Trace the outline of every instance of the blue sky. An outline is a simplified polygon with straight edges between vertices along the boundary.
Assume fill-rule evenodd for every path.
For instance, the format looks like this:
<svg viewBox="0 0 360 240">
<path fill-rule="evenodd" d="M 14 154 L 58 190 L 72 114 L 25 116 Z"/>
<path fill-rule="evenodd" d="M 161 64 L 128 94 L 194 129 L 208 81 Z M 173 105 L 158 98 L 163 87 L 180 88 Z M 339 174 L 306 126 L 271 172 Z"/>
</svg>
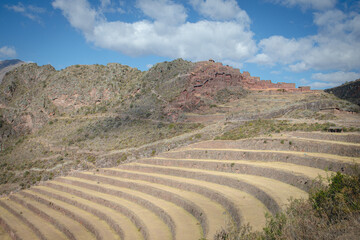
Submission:
<svg viewBox="0 0 360 240">
<path fill-rule="evenodd" d="M 258 76 L 265 80 L 270 79 L 274 82 L 295 82 L 298 86 L 309 85 L 316 89 L 321 89 L 336 86 L 360 78 L 360 1 L 350 0 L 218 0 L 136 0 L 132 1 L 110 0 L 18 0 L 1 0 L 0 5 L 0 60 L 18 58 L 22 60 L 35 62 L 40 65 L 51 64 L 58 70 L 74 64 L 105 64 L 115 62 L 145 70 L 156 63 L 181 58 L 192 61 L 196 61 L 212 59 L 249 72 L 254 76 Z"/>
</svg>

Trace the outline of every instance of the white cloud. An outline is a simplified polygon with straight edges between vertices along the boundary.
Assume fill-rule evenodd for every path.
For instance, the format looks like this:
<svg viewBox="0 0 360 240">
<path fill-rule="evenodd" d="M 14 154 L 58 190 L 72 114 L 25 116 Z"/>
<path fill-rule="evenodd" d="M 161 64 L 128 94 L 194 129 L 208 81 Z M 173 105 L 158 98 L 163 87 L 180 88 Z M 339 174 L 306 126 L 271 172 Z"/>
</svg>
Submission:
<svg viewBox="0 0 360 240">
<path fill-rule="evenodd" d="M 111 4 L 111 0 L 100 0 L 101 4 L 101 8 L 106 8 Z"/>
<path fill-rule="evenodd" d="M 288 7 L 300 6 L 303 9 L 315 9 L 320 10 L 329 9 L 334 7 L 337 1 L 338 0 L 271 0 L 272 2 L 284 5 Z"/>
<path fill-rule="evenodd" d="M 91 36 L 95 26 L 97 19 L 101 18 L 96 10 L 92 9 L 90 5 L 87 0 L 55 0 L 52 4 L 53 8 L 57 8 L 62 10 L 63 14 L 68 20 L 72 26 L 82 31 L 87 38 Z"/>
<path fill-rule="evenodd" d="M 26 12 L 26 9 L 24 5 L 20 2 L 16 5 L 5 5 L 6 8 L 10 10 L 12 10 L 19 13 L 23 13 Z"/>
<path fill-rule="evenodd" d="M 85 36 L 86 40 L 99 47 L 119 51 L 130 56 L 148 55 L 152 54 L 165 57 L 177 58 L 180 57 L 191 60 L 203 60 L 211 58 L 219 60 L 227 59 L 238 62 L 254 55 L 257 50 L 256 44 L 253 38 L 253 33 L 248 30 L 247 24 L 237 21 L 207 21 L 205 20 L 193 23 L 186 22 L 186 12 L 183 6 L 175 3 L 169 0 L 141 0 L 137 2 L 137 6 L 148 16 L 155 20 L 153 21 L 144 20 L 131 23 L 116 21 L 108 21 L 104 18 L 101 18 L 99 13 L 85 0 L 55 0 L 52 6 L 61 10 L 72 26 L 82 31 Z M 173 14 L 179 14 L 174 18 Z"/>
<path fill-rule="evenodd" d="M 360 78 L 360 73 L 354 72 L 344 72 L 340 71 L 338 72 L 328 73 L 326 74 L 322 73 L 318 73 L 312 74 L 312 79 L 313 79 L 325 82 L 334 83 L 339 85 L 346 82 L 351 81 L 353 81 Z"/>
<path fill-rule="evenodd" d="M 299 80 L 300 83 L 304 85 L 308 84 L 309 82 L 307 79 L 303 78 Z"/>
<path fill-rule="evenodd" d="M 102 13 L 102 14 L 107 13 L 125 13 L 125 12 L 122 8 L 123 2 L 121 1 L 102 0 L 101 0 L 100 1 L 100 7 L 99 5 L 98 11 Z"/>
<path fill-rule="evenodd" d="M 250 23 L 250 19 L 246 12 L 240 8 L 235 0 L 190 0 L 190 4 L 201 14 L 206 17 L 209 17 L 214 20 L 224 20 L 237 19 L 244 23 L 248 24 Z"/>
<path fill-rule="evenodd" d="M 314 24 L 319 27 L 316 35 L 295 39 L 290 39 L 279 36 L 274 36 L 260 41 L 259 46 L 262 50 L 253 58 L 248 61 L 269 65 L 282 64 L 288 65 L 290 70 L 296 72 L 305 71 L 310 69 L 323 70 L 329 70 L 348 71 L 360 68 L 360 13 L 355 13 L 345 14 L 338 10 L 333 10 L 314 14 Z"/>
<path fill-rule="evenodd" d="M 273 65 L 277 62 L 284 64 L 288 64 L 298 60 L 302 58 L 304 53 L 305 53 L 311 49 L 313 45 L 311 39 L 304 38 L 299 40 L 293 39 L 288 39 L 282 36 L 273 36 L 269 38 L 260 41 L 259 46 L 262 50 L 262 53 L 257 54 L 254 58 L 249 61 L 251 62 L 255 62 L 263 64 Z"/>
<path fill-rule="evenodd" d="M 332 88 L 337 86 L 339 85 L 335 83 L 321 82 L 313 82 L 308 85 L 313 89 L 321 89 Z"/>
<path fill-rule="evenodd" d="M 53 0 L 54 8 L 60 9 L 71 25 L 83 33 L 86 40 L 101 48 L 118 51 L 131 56 L 154 55 L 171 58 L 181 57 L 193 61 L 213 59 L 241 67 L 243 62 L 250 62 L 273 66 L 280 64 L 282 68 L 295 72 L 309 71 L 307 70 L 352 72 L 360 70 L 360 14 L 355 12 L 347 13 L 337 10 L 322 11 L 314 14 L 314 24 L 318 29 L 317 34 L 300 38 L 287 38 L 283 36 L 273 36 L 261 40 L 256 44 L 249 26 L 250 20 L 246 21 L 239 20 L 238 16 L 243 12 L 234 0 L 189 0 L 195 9 L 212 20 L 203 20 L 196 22 L 187 22 L 187 13 L 184 6 L 172 0 L 137 0 L 136 7 L 145 15 L 150 18 L 133 22 L 113 21 L 107 20 L 100 7 L 113 7 L 114 2 L 104 0 L 100 2 L 98 8 L 93 7 L 87 0 Z M 224 16 L 221 11 L 228 12 Z"/>
<path fill-rule="evenodd" d="M 39 23 L 42 23 L 41 19 L 39 15 L 46 12 L 47 11 L 43 8 L 32 5 L 27 5 L 27 6 L 20 2 L 19 1 L 17 5 L 5 5 L 5 9 L 6 8 L 9 10 L 19 13 L 28 18 Z"/>
<path fill-rule="evenodd" d="M 340 72 L 324 73 L 316 73 L 312 74 L 311 78 L 317 81 L 310 83 L 310 86 L 313 88 L 323 89 L 324 88 L 330 88 L 338 86 L 346 82 L 353 81 L 360 78 L 360 73 L 354 72 L 348 72 L 338 71 Z"/>
<path fill-rule="evenodd" d="M 14 47 L 4 46 L 0 48 L 0 58 L 13 58 L 17 56 L 16 51 Z"/>
<path fill-rule="evenodd" d="M 137 7 L 141 9 L 143 13 L 156 21 L 172 25 L 180 24 L 184 23 L 187 17 L 186 11 L 184 7 L 169 0 L 138 0 L 137 3 Z"/>
</svg>

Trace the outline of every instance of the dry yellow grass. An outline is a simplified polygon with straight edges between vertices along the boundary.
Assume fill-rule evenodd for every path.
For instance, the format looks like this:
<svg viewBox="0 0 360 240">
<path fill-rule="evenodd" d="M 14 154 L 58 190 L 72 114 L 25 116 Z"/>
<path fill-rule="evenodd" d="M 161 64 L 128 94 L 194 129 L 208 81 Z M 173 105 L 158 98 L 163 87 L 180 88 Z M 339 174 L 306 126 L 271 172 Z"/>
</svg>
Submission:
<svg viewBox="0 0 360 240">
<path fill-rule="evenodd" d="M 57 199 L 41 193 L 33 191 L 34 190 L 29 190 L 29 193 L 30 192 L 38 197 L 45 199 L 52 202 L 54 204 L 63 208 L 85 220 L 89 222 L 92 226 L 100 238 L 105 239 L 119 239 L 117 235 L 115 233 L 106 222 L 90 213 L 79 208 L 71 204 L 69 204 Z M 43 186 L 36 186 L 35 189 L 41 189 L 47 191 L 51 190 Z M 67 196 L 65 195 L 67 194 L 63 193 L 61 194 Z"/>
<path fill-rule="evenodd" d="M 105 177 L 111 179 L 120 180 L 124 182 L 132 183 L 136 183 L 145 186 L 152 187 L 166 191 L 174 194 L 179 195 L 183 198 L 199 206 L 203 211 L 207 218 L 209 231 L 206 237 L 211 238 L 215 234 L 219 227 L 225 227 L 225 223 L 230 219 L 230 217 L 227 211 L 223 206 L 216 202 L 204 196 L 194 192 L 179 189 L 160 184 L 139 180 L 134 180 L 117 176 L 109 176 L 105 175 L 97 174 L 98 176 Z M 68 177 L 68 178 L 87 183 L 96 184 L 96 182 L 79 178 L 72 178 Z M 105 188 L 112 185 L 104 184 L 102 182 L 101 186 Z M 92 173 L 85 173 L 90 175 Z"/>
<path fill-rule="evenodd" d="M 109 189 L 111 190 L 120 191 L 124 193 L 144 199 L 148 201 L 162 209 L 171 216 L 176 226 L 175 235 L 177 239 L 198 239 L 202 237 L 202 230 L 197 220 L 190 214 L 180 207 L 172 203 L 139 191 L 135 191 L 128 188 L 119 187 L 106 184 L 99 182 L 98 184 L 105 190 Z M 68 179 L 72 179 L 78 181 L 95 184 L 97 184 L 96 182 L 92 181 L 75 178 L 68 177 Z M 112 195 L 108 197 L 114 198 Z M 100 193 L 96 193 L 98 197 L 99 194 Z M 104 194 L 100 194 L 102 196 Z"/>
<path fill-rule="evenodd" d="M 72 189 L 101 198 L 114 203 L 122 205 L 132 211 L 139 217 L 143 220 L 146 225 L 148 232 L 149 239 L 171 239 L 171 234 L 166 224 L 157 216 L 152 212 L 144 207 L 141 206 L 133 202 L 126 200 L 122 198 L 102 193 L 88 189 L 79 187 L 73 185 L 60 182 L 52 182 L 59 185 L 64 186 Z M 63 193 L 65 195 L 72 196 L 72 194 Z M 51 190 L 54 191 L 56 190 Z"/>
<path fill-rule="evenodd" d="M 0 224 L 0 239 L 5 240 L 12 240 L 12 238 L 10 236 Z"/>
<path fill-rule="evenodd" d="M 188 150 L 195 150 L 214 151 L 218 151 L 239 152 L 254 152 L 275 153 L 279 153 L 297 155 L 302 156 L 306 156 L 319 157 L 326 158 L 330 160 L 340 161 L 350 163 L 355 163 L 359 164 L 360 162 L 360 158 L 354 157 L 349 157 L 323 153 L 305 152 L 288 151 L 272 150 L 261 150 L 245 149 L 225 148 L 227 149 L 221 148 L 215 148 L 211 149 L 207 148 L 195 148 L 189 147 L 187 148 L 182 148 L 181 150 L 173 151 L 172 153 L 180 152 Z"/>
<path fill-rule="evenodd" d="M 264 162 L 256 160 L 228 160 L 206 159 L 193 159 L 189 158 L 187 159 L 182 159 L 180 160 L 187 161 L 212 162 L 215 162 L 221 164 L 230 164 L 235 163 L 247 165 L 251 166 L 255 166 L 275 169 L 287 171 L 293 174 L 294 175 L 303 175 L 312 179 L 316 178 L 320 176 L 323 178 L 325 178 L 333 173 L 334 172 L 322 170 L 321 169 L 304 166 L 299 165 L 290 163 L 278 162 Z M 168 159 L 166 158 L 158 158 L 161 159 Z"/>
<path fill-rule="evenodd" d="M 307 198 L 308 194 L 304 191 L 300 189 L 285 183 L 272 179 L 264 177 L 245 174 L 232 173 L 206 170 L 190 168 L 180 167 L 167 167 L 165 168 L 172 169 L 184 170 L 199 173 L 203 173 L 210 174 L 216 176 L 221 176 L 230 178 L 246 182 L 259 188 L 268 194 L 272 198 L 282 207 L 284 208 L 288 201 L 291 197 L 296 198 Z M 164 159 L 163 157 L 158 159 Z M 228 161 L 229 164 L 232 161 Z M 223 161 L 220 162 L 223 163 Z M 276 188 L 273 187 L 276 186 Z"/>
<path fill-rule="evenodd" d="M 46 239 L 56 239 L 58 240 L 67 239 L 66 235 L 61 232 L 51 224 L 47 221 L 40 217 L 36 215 L 25 207 L 19 204 L 14 202 L 15 201 L 0 200 L 2 202 L 10 208 L 21 214 L 24 218 L 33 224 L 43 235 Z"/>
<path fill-rule="evenodd" d="M 19 238 L 26 240 L 34 240 L 39 239 L 33 231 L 25 224 L 18 218 L 4 208 L 0 206 L 0 217 L 14 232 Z"/>
<path fill-rule="evenodd" d="M 73 200 L 86 206 L 90 208 L 94 208 L 105 214 L 116 222 L 120 224 L 124 231 L 124 239 L 142 239 L 142 236 L 134 224 L 127 217 L 111 208 L 105 206 L 85 199 L 72 194 L 57 190 L 49 187 L 43 186 L 38 186 L 37 188 L 44 190 L 50 193 L 56 194 L 69 199 Z M 99 226 L 103 228 L 100 232 L 101 236 L 105 236 L 105 239 L 120 239 L 120 237 L 115 233 L 110 228 L 107 224 L 105 224 L 103 220 L 97 219 L 98 221 L 95 222 L 96 225 L 99 224 Z M 53 184 L 57 184 L 62 185 L 62 184 L 55 181 Z"/>
<path fill-rule="evenodd" d="M 141 174 L 149 176 L 153 176 L 159 178 L 179 181 L 179 182 L 192 184 L 207 188 L 219 193 L 233 202 L 236 207 L 241 218 L 242 223 L 249 223 L 256 230 L 260 230 L 264 226 L 266 221 L 264 216 L 268 209 L 257 199 L 251 195 L 242 191 L 226 186 L 209 182 L 180 177 L 161 174 L 150 173 L 146 172 L 141 172 Z M 111 169 L 120 172 L 140 173 L 136 171 L 118 169 Z M 141 164 L 133 163 L 129 165 L 136 166 L 141 166 Z"/>
<path fill-rule="evenodd" d="M 18 198 L 25 201 L 26 203 L 31 205 L 44 212 L 49 216 L 53 218 L 57 222 L 65 227 L 68 231 L 72 233 L 76 239 L 87 239 L 91 240 L 92 239 L 96 239 L 94 235 L 90 232 L 82 225 L 78 222 L 68 217 L 62 213 L 51 208 L 47 205 L 36 201 L 27 197 L 17 194 Z M 24 191 L 30 193 L 30 191 L 28 190 Z"/>
<path fill-rule="evenodd" d="M 282 135 L 284 136 L 276 136 L 276 138 L 291 139 L 296 139 L 305 141 L 318 142 L 333 144 L 338 144 L 345 145 L 349 146 L 360 147 L 360 143 L 356 143 L 340 141 L 330 140 L 321 139 L 317 139 L 301 137 L 292 136 L 284 134 Z"/>
<path fill-rule="evenodd" d="M 71 199 L 80 202 L 85 205 L 91 207 L 95 208 L 106 215 L 111 219 L 120 225 L 122 228 L 124 236 L 124 239 L 139 239 L 139 240 L 143 239 L 143 237 L 136 226 L 131 222 L 129 218 L 124 215 L 113 209 L 94 202 L 92 202 L 76 196 L 74 195 L 70 195 Z M 52 192 L 61 194 L 64 196 L 66 195 L 59 191 L 57 191 L 53 190 L 55 189 L 50 189 Z M 55 183 L 57 182 L 52 182 Z"/>
<path fill-rule="evenodd" d="M 74 172 L 73 176 L 59 178 L 9 196 L 10 200 L 4 198 L 0 199 L 0 218 L 23 239 L 66 239 L 70 238 L 82 240 L 95 239 L 148 239 L 152 240 L 185 239 L 197 240 L 203 238 L 212 239 L 217 230 L 231 221 L 236 225 L 250 223 L 254 230 L 260 230 L 266 225 L 265 213 L 274 213 L 285 208 L 289 198 L 307 198 L 307 193 L 301 189 L 308 190 L 308 180 L 320 176 L 324 178 L 333 173 L 317 168 L 333 164 L 339 169 L 352 163 L 360 163 L 360 157 L 337 156 L 337 150 L 331 149 L 333 154 L 295 151 L 285 149 L 299 149 L 290 146 L 297 142 L 311 141 L 309 145 L 322 143 L 329 148 L 335 143 L 339 150 L 348 149 L 351 153 L 360 147 L 356 137 L 334 137 L 330 135 L 323 139 L 319 136 L 305 135 L 294 136 L 290 133 L 272 137 L 264 137 L 260 139 L 278 139 L 273 146 L 280 150 L 258 150 L 263 148 L 272 149 L 272 145 L 263 146 L 261 140 L 256 139 L 241 146 L 242 142 L 210 141 L 194 144 L 159 156 L 121 165 L 116 168 L 107 168 L 89 172 Z M 0 228 L 0 238 L 9 239 L 10 235 Z M 283 139 L 294 142 L 287 145 L 279 145 Z M 21 216 L 13 211 L 21 211 Z M 272 159 L 265 159 L 268 155 Z M 349 138 L 352 142 L 346 142 Z"/>
</svg>

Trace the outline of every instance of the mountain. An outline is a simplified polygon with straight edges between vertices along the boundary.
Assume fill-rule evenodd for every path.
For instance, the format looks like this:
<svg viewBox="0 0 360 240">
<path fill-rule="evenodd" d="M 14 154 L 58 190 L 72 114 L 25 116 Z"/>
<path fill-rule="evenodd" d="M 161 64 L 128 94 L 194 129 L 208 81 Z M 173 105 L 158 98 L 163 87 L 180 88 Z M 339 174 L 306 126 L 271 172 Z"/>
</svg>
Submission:
<svg viewBox="0 0 360 240">
<path fill-rule="evenodd" d="M 22 61 L 18 59 L 14 59 L 12 60 L 8 60 L 0 61 L 0 83 L 1 83 L 3 78 L 7 72 L 8 72 L 25 63 L 25 62 Z"/>
<path fill-rule="evenodd" d="M 334 109 L 359 111 L 359 107 L 320 91 L 311 91 L 308 87 L 296 88 L 294 83 L 273 83 L 269 80 L 262 80 L 258 77 L 253 77 L 247 72 L 213 61 L 191 62 L 179 59 L 168 62 L 162 62 L 145 71 L 116 63 L 110 63 L 106 65 L 74 65 L 58 71 L 50 65 L 39 66 L 35 63 L 23 64 L 7 73 L 0 84 L 0 177 L 0 194 L 72 171 L 115 166 L 122 162 L 148 156 L 201 140 L 208 140 L 220 135 L 226 130 L 239 126 L 247 121 L 282 117 L 296 119 L 302 119 L 306 122 L 337 119 L 334 114 L 320 111 L 322 109 Z M 259 131 L 263 128 L 256 123 L 254 129 Z M 235 134 L 250 135 L 242 130 Z M 348 115 L 353 118 L 358 115 Z"/>
<path fill-rule="evenodd" d="M 308 239 L 315 235 L 332 239 L 358 239 L 358 208 L 354 204 L 359 198 L 359 170 L 352 164 L 360 158 L 360 107 L 323 91 L 313 91 L 307 86 L 296 88 L 294 83 L 275 83 L 252 76 L 247 72 L 213 61 L 191 62 L 177 59 L 170 62 L 160 62 L 146 72 L 116 63 L 101 65 L 75 65 L 59 71 L 50 65 L 39 66 L 34 63 L 23 64 L 6 73 L 0 85 L 0 218 L 0 238 L 34 239 L 39 238 L 70 238 L 139 239 L 143 238 L 162 239 L 226 239 L 230 236 L 249 239 L 274 238 L 275 234 L 282 237 L 301 236 Z M 342 90 L 346 98 L 357 98 L 358 81 L 347 85 Z M 288 204 L 288 199 L 305 198 L 310 189 L 309 201 L 294 200 Z M 254 230 L 264 229 L 266 234 L 249 232 L 252 226 Z M 343 175 L 353 172 L 358 175 Z M 329 180 L 322 184 L 325 177 Z"/>
<path fill-rule="evenodd" d="M 328 89 L 325 90 L 325 92 L 331 93 L 340 98 L 343 99 L 347 100 L 360 106 L 360 79 L 357 79 L 357 80 L 350 82 L 344 84 L 340 86 Z"/>
</svg>

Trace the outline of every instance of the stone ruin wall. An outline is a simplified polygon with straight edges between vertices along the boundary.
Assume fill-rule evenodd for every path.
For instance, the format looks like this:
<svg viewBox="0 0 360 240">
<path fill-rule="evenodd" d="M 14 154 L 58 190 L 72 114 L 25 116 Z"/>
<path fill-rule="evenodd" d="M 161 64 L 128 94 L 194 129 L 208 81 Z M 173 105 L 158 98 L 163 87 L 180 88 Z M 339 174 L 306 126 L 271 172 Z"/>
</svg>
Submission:
<svg viewBox="0 0 360 240">
<path fill-rule="evenodd" d="M 215 94 L 220 90 L 230 87 L 234 91 L 243 89 L 244 88 L 248 90 L 267 91 L 275 91 L 279 90 L 289 92 L 303 92 L 310 91 L 310 87 L 302 87 L 296 88 L 295 83 L 282 83 L 284 82 L 274 83 L 270 80 L 262 80 L 258 77 L 251 76 L 249 72 L 245 71 L 242 74 L 239 69 L 233 68 L 229 66 L 225 66 L 221 63 L 216 63 L 213 60 L 198 62 L 192 72 L 188 74 L 187 86 L 173 103 L 166 108 L 170 115 L 171 113 L 178 110 L 191 111 L 201 108 L 203 104 L 202 101 L 206 101 L 207 98 L 212 99 Z"/>
<path fill-rule="evenodd" d="M 249 90 L 256 90 L 275 91 L 280 90 L 290 92 L 302 92 L 311 91 L 309 87 L 302 87 L 296 88 L 295 83 L 283 83 L 285 82 L 274 83 L 270 80 L 262 80 L 258 77 L 251 76 L 249 72 L 245 71 L 241 74 L 240 69 L 233 68 L 229 66 L 225 66 L 221 63 L 210 60 L 208 61 L 198 62 L 197 65 L 189 75 L 188 85 L 189 87 L 183 91 L 178 99 L 178 107 L 182 108 L 187 105 L 197 105 L 200 100 L 200 96 L 205 97 L 209 97 L 213 95 L 218 91 L 227 87 L 230 87 L 235 89 L 243 87 Z"/>
<path fill-rule="evenodd" d="M 243 86 L 249 90 L 282 90 L 289 92 L 304 92 L 311 91 L 310 87 L 308 86 L 304 86 L 297 88 L 296 87 L 295 83 L 288 83 L 282 82 L 274 83 L 273 84 L 271 80 L 260 80 L 260 78 L 251 76 L 249 72 L 245 71 L 242 74 L 243 80 L 242 78 L 242 82 Z"/>
<path fill-rule="evenodd" d="M 270 80 L 262 80 L 258 77 L 251 76 L 249 72 L 245 71 L 244 70 L 242 74 L 239 69 L 233 68 L 229 66 L 225 66 L 221 63 L 216 63 L 212 60 L 208 60 L 210 61 L 199 62 L 198 65 L 191 74 L 190 81 L 193 86 L 193 92 L 196 88 L 196 90 L 202 92 L 206 89 L 207 94 L 211 94 L 217 91 L 222 88 L 232 86 L 241 86 L 249 90 L 264 90 L 269 91 L 276 90 L 281 90 L 289 92 L 304 92 L 311 91 L 310 86 L 304 86 L 297 88 L 296 87 L 295 83 L 288 83 L 282 82 L 274 83 Z"/>
<path fill-rule="evenodd" d="M 262 80 L 258 77 L 251 76 L 249 72 L 245 71 L 242 74 L 239 69 L 233 68 L 229 66 L 225 66 L 221 63 L 216 63 L 212 60 L 208 60 L 210 61 L 199 62 L 197 66 L 193 71 L 190 76 L 190 82 L 193 87 L 192 91 L 196 90 L 197 91 L 204 92 L 204 89 L 207 94 L 211 94 L 225 87 L 234 86 L 232 87 L 241 86 L 249 90 L 283 90 L 289 92 L 302 92 L 311 91 L 309 86 L 305 86 L 297 88 L 296 87 L 295 83 L 288 83 L 282 82 L 274 83 L 270 80 Z"/>
</svg>

